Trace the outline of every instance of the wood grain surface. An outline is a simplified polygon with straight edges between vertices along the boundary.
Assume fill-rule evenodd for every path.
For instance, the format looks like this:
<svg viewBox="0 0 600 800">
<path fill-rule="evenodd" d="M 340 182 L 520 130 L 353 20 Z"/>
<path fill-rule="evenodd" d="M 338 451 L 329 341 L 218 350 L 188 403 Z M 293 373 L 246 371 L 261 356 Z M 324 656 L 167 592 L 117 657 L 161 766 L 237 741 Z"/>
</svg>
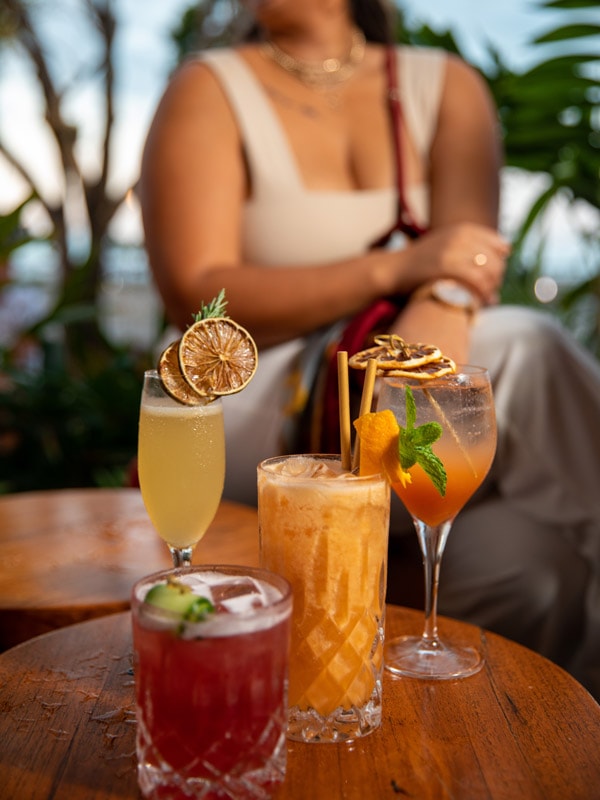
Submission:
<svg viewBox="0 0 600 800">
<path fill-rule="evenodd" d="M 0 650 L 10 647 L 35 635 L 87 619 L 128 609 L 131 586 L 138 578 L 173 565 L 167 546 L 157 535 L 148 519 L 139 489 L 83 489 L 12 494 L 0 498 Z M 194 563 L 223 563 L 258 564 L 258 534 L 256 509 L 223 501 L 204 539 L 198 545 L 194 554 Z"/>
<path fill-rule="evenodd" d="M 378 731 L 351 744 L 289 744 L 287 778 L 276 800 L 382 800 L 404 798 L 423 800 L 593 800 L 600 798 L 600 707 L 576 681 L 549 661 L 501 637 L 457 622 L 441 619 L 442 634 L 481 644 L 487 662 L 481 673 L 465 680 L 438 683 L 396 678 L 386 673 L 384 681 L 384 722 Z M 0 655 L 0 797 L 4 800 L 132 800 L 139 797 L 135 769 L 135 721 L 129 613 L 122 613 L 68 627 L 31 640 Z M 422 613 L 389 605 L 387 623 L 388 635 L 419 631 Z"/>
</svg>

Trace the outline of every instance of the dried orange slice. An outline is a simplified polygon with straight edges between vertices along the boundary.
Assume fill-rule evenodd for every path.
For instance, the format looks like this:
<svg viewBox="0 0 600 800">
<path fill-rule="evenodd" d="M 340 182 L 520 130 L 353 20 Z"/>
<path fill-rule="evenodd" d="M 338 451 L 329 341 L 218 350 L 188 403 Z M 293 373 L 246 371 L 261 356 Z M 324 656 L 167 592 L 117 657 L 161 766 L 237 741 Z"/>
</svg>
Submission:
<svg viewBox="0 0 600 800">
<path fill-rule="evenodd" d="M 398 439 L 400 432 L 400 427 L 392 411 L 387 409 L 363 414 L 354 421 L 354 426 L 360 439 L 360 452 L 359 475 L 368 475 L 383 473 L 391 485 L 400 483 L 404 486 L 411 482 L 411 475 L 402 469 L 399 458 L 398 449 Z"/>
<path fill-rule="evenodd" d="M 182 375 L 179 364 L 179 348 L 180 340 L 176 340 L 169 345 L 162 353 L 159 358 L 157 370 L 163 387 L 168 394 L 176 400 L 187 405 L 197 405 L 206 402 L 206 398 L 201 397 L 188 383 Z"/>
<path fill-rule="evenodd" d="M 406 343 L 399 335 L 380 335 L 375 338 L 375 346 L 361 351 L 353 355 L 349 360 L 349 366 L 356 369 L 366 369 L 370 360 L 376 360 L 377 372 L 378 376 L 410 377 L 421 380 L 428 380 L 456 372 L 456 365 L 451 359 L 443 355 L 440 349 L 434 345 L 418 343 L 414 344 Z"/>
<path fill-rule="evenodd" d="M 422 380 L 429 380 L 451 374 L 456 373 L 456 365 L 454 361 L 448 357 L 442 356 L 438 361 L 426 363 L 417 367 L 405 369 L 392 369 L 384 371 L 387 377 L 399 377 L 416 378 Z"/>
<path fill-rule="evenodd" d="M 181 337 L 178 354 L 181 373 L 184 379 L 199 396 L 207 397 L 229 395 L 241 391 L 249 382 L 256 372 L 258 357 L 256 344 L 248 331 L 230 318 L 221 316 L 202 319 L 191 325 Z"/>
<path fill-rule="evenodd" d="M 376 346 L 361 351 L 352 356 L 348 362 L 351 367 L 359 369 L 366 369 L 369 360 L 376 358 L 378 367 L 385 370 L 397 368 L 411 369 L 437 360 L 443 356 L 440 349 L 433 345 L 421 344 L 407 344 L 399 336 L 380 336 L 376 338 Z"/>
</svg>

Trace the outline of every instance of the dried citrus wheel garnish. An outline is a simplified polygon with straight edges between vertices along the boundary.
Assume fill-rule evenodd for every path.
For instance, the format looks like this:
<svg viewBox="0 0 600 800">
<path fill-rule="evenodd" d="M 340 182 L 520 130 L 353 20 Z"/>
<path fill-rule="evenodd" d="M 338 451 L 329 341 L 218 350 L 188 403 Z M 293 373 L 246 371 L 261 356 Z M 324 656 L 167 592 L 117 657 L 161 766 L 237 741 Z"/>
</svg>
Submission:
<svg viewBox="0 0 600 800">
<path fill-rule="evenodd" d="M 366 369 L 369 360 L 376 358 L 379 367 L 386 370 L 400 368 L 409 369 L 418 367 L 428 363 L 437 361 L 442 355 L 441 351 L 435 345 L 415 344 L 406 344 L 399 336 L 392 335 L 388 336 L 378 336 L 375 340 L 375 346 L 359 352 L 352 356 L 349 363 L 352 367 Z"/>
<path fill-rule="evenodd" d="M 422 380 L 437 378 L 456 372 L 456 365 L 451 359 L 443 355 L 440 349 L 434 345 L 418 343 L 414 344 L 406 343 L 399 335 L 380 335 L 375 338 L 375 346 L 359 352 L 352 356 L 349 360 L 349 366 L 356 369 L 366 369 L 369 361 L 375 359 L 377 366 L 377 375 L 384 375 L 392 377 L 412 377 Z"/>
<path fill-rule="evenodd" d="M 221 396 L 239 392 L 246 386 L 256 372 L 258 356 L 255 342 L 246 329 L 227 317 L 206 318 L 196 322 L 182 335 L 179 347 L 179 363 L 182 375 L 190 386 L 201 396 Z"/>
<path fill-rule="evenodd" d="M 248 331 L 228 317 L 225 312 L 226 303 L 223 289 L 208 305 L 202 304 L 201 310 L 195 317 L 195 321 L 179 340 L 171 343 L 161 354 L 158 364 L 158 373 L 165 391 L 182 404 L 193 405 L 204 403 L 219 396 L 240 392 L 248 383 L 256 372 L 258 358 L 256 344 Z"/>
<path fill-rule="evenodd" d="M 168 394 L 176 400 L 187 405 L 197 405 L 205 401 L 186 381 L 181 372 L 179 365 L 179 340 L 171 343 L 162 353 L 158 362 L 158 372 L 163 387 Z"/>
<path fill-rule="evenodd" d="M 429 380 L 442 377 L 449 374 L 454 374 L 456 371 L 456 365 L 453 360 L 442 355 L 436 362 L 429 362 L 414 368 L 404 368 L 388 370 L 384 373 L 389 377 L 398 377 L 415 378 L 419 380 Z"/>
<path fill-rule="evenodd" d="M 354 421 L 354 426 L 360 438 L 360 452 L 359 475 L 368 475 L 383 473 L 391 485 L 401 483 L 403 487 L 412 481 L 409 473 L 402 469 L 398 454 L 400 427 L 393 412 L 388 409 L 376 412 L 370 412 L 361 416 Z"/>
</svg>

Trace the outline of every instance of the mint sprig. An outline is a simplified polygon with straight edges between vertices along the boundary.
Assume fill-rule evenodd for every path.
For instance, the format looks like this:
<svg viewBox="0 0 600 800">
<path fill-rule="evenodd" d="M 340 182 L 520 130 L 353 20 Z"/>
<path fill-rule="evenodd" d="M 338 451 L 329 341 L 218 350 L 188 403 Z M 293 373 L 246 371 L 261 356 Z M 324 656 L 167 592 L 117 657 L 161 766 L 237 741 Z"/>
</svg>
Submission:
<svg viewBox="0 0 600 800">
<path fill-rule="evenodd" d="M 398 448 L 399 458 L 402 468 L 406 470 L 418 463 L 425 471 L 442 497 L 445 496 L 447 480 L 447 475 L 443 463 L 432 450 L 432 444 L 440 438 L 443 432 L 441 425 L 436 422 L 431 422 L 415 427 L 416 419 L 416 405 L 411 388 L 406 385 L 405 390 L 406 416 L 406 427 L 400 426 L 400 433 L 398 439 Z"/>
</svg>

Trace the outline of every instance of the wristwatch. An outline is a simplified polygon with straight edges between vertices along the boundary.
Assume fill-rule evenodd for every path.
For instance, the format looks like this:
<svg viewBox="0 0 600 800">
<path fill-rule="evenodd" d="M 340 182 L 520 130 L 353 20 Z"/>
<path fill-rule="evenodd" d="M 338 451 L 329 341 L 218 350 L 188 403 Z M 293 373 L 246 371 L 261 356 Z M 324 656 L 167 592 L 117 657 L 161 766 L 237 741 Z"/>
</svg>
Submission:
<svg viewBox="0 0 600 800">
<path fill-rule="evenodd" d="M 480 307 L 480 303 L 474 292 L 470 290 L 467 286 L 453 279 L 447 278 L 442 278 L 430 283 L 426 284 L 420 287 L 412 295 L 414 299 L 432 299 L 445 306 L 459 310 L 463 310 L 470 315 L 474 314 Z"/>
</svg>

